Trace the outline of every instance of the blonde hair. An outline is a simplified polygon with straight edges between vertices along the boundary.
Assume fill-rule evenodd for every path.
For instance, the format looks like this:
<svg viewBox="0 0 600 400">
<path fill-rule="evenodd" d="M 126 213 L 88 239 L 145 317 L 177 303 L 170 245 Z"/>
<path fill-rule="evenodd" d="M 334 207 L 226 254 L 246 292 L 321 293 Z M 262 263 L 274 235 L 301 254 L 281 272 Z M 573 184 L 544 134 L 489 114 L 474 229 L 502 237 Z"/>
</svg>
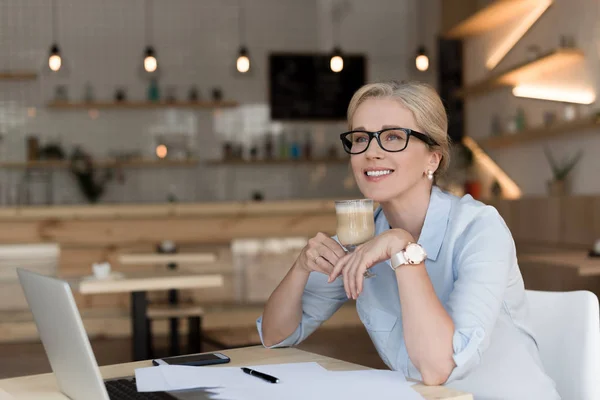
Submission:
<svg viewBox="0 0 600 400">
<path fill-rule="evenodd" d="M 418 127 L 422 133 L 426 134 L 437 142 L 438 146 L 429 146 L 431 151 L 439 151 L 442 156 L 439 166 L 434 175 L 437 177 L 442 175 L 447 171 L 450 160 L 450 140 L 447 134 L 448 124 L 446 111 L 441 99 L 433 87 L 427 84 L 418 82 L 404 82 L 388 81 L 368 84 L 358 89 L 353 96 L 348 106 L 347 117 L 349 129 L 352 129 L 352 119 L 359 105 L 369 98 L 390 98 L 398 101 L 413 114 Z"/>
</svg>

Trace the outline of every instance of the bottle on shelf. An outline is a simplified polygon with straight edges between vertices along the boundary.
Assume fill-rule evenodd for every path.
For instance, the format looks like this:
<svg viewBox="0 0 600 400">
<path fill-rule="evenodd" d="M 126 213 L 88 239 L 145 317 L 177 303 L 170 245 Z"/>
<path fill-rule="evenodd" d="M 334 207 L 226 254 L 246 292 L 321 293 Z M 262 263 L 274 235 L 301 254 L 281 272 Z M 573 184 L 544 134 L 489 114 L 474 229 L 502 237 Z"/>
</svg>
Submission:
<svg viewBox="0 0 600 400">
<path fill-rule="evenodd" d="M 280 135 L 279 142 L 279 158 L 283 160 L 287 159 L 288 157 L 288 145 L 285 131 L 282 131 Z"/>
<path fill-rule="evenodd" d="M 290 154 L 290 158 L 295 160 L 300 158 L 301 153 L 300 150 L 300 146 L 296 131 L 292 134 L 292 138 L 290 144 L 289 152 Z"/>
<path fill-rule="evenodd" d="M 308 160 L 312 159 L 312 136 L 310 130 L 307 130 L 305 134 L 305 146 L 304 144 L 303 154 L 304 158 Z"/>
<path fill-rule="evenodd" d="M 266 160 L 270 160 L 274 158 L 273 149 L 273 138 L 271 133 L 267 133 L 266 135 L 265 142 L 265 146 L 264 157 Z"/>
<path fill-rule="evenodd" d="M 151 78 L 148 88 L 148 101 L 153 102 L 158 102 L 160 99 L 160 92 L 157 80 L 153 78 L 152 80 Z"/>
</svg>

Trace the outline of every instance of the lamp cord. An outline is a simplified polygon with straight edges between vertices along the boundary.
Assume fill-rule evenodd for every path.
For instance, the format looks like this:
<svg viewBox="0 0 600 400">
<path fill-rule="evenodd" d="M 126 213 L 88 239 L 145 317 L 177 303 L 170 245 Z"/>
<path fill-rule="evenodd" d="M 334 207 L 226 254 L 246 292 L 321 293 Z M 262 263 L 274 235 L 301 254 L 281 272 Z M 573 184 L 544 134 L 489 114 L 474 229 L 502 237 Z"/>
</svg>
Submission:
<svg viewBox="0 0 600 400">
<path fill-rule="evenodd" d="M 145 33 L 146 45 L 149 46 L 152 44 L 152 27 L 153 13 L 152 4 L 149 2 L 152 0 L 146 0 L 145 3 Z"/>
<path fill-rule="evenodd" d="M 58 21 L 57 4 L 57 0 L 52 0 L 51 7 L 52 29 L 52 40 L 53 44 L 57 43 L 58 33 Z"/>
<path fill-rule="evenodd" d="M 245 11 L 243 6 L 242 5 L 242 0 L 238 0 L 238 38 L 240 46 L 244 46 L 246 45 L 245 40 Z"/>
</svg>

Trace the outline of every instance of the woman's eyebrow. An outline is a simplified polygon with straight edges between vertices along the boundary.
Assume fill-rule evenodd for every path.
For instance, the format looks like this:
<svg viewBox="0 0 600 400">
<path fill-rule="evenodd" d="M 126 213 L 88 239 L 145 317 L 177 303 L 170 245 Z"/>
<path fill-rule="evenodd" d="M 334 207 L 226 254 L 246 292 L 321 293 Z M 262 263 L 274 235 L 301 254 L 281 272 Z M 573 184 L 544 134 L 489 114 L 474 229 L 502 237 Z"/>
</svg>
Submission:
<svg viewBox="0 0 600 400">
<path fill-rule="evenodd" d="M 396 128 L 400 128 L 400 125 L 384 125 L 383 124 L 382 129 Z M 360 127 L 353 127 L 352 130 L 367 130 L 362 126 L 358 126 Z"/>
</svg>

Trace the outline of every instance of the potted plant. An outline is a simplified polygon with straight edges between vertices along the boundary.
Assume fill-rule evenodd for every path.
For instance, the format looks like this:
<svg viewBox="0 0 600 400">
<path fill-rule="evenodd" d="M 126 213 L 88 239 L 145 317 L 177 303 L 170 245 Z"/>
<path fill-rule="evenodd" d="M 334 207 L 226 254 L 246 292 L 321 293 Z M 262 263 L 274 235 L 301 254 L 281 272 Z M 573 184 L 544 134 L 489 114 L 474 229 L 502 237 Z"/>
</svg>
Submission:
<svg viewBox="0 0 600 400">
<path fill-rule="evenodd" d="M 475 199 L 481 198 L 482 192 L 481 181 L 478 179 L 475 162 L 475 157 L 472 150 L 462 142 L 459 142 L 455 144 L 458 155 L 459 163 L 459 168 L 464 171 L 464 190 L 465 194 L 470 194 Z"/>
<path fill-rule="evenodd" d="M 546 147 L 544 150 L 552 171 L 553 178 L 547 182 L 549 195 L 554 196 L 562 196 L 568 193 L 568 184 L 567 179 L 570 173 L 577 164 L 581 158 L 583 153 L 580 149 L 572 158 L 566 158 L 560 163 L 555 159 Z"/>
</svg>

